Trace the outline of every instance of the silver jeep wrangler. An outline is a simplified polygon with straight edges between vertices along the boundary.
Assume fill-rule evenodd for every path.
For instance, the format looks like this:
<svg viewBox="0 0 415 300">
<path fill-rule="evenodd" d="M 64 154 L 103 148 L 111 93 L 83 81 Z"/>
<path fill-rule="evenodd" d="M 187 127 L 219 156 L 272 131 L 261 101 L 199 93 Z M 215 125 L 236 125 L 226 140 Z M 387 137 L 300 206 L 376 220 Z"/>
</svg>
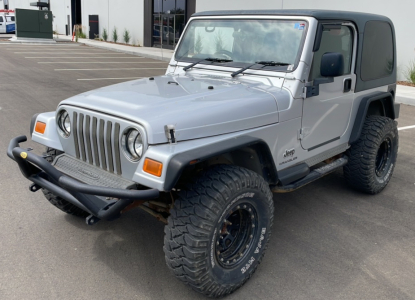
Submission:
<svg viewBox="0 0 415 300">
<path fill-rule="evenodd" d="M 136 206 L 166 223 L 164 249 L 167 265 L 177 277 L 199 292 L 211 297 L 220 297 L 232 293 L 251 277 L 263 257 L 270 236 L 274 213 L 272 192 L 281 193 L 290 192 L 343 167 L 345 179 L 352 187 L 372 195 L 383 190 L 391 178 L 396 163 L 398 143 L 397 119 L 400 107 L 394 101 L 396 86 L 396 55 L 394 26 L 388 18 L 376 15 L 349 12 L 308 10 L 267 10 L 263 11 L 219 11 L 195 13 L 189 21 L 164 76 L 131 81 L 92 91 L 62 101 L 55 111 L 34 115 L 31 124 L 32 140 L 48 147 L 45 155 L 39 156 L 19 146 L 27 137 L 17 137 L 10 142 L 8 156 L 17 162 L 23 175 L 34 183 L 29 188 L 34 192 L 41 189 L 49 201 L 64 212 L 86 218 L 87 224 L 92 225 L 102 219 L 114 220 Z"/>
</svg>

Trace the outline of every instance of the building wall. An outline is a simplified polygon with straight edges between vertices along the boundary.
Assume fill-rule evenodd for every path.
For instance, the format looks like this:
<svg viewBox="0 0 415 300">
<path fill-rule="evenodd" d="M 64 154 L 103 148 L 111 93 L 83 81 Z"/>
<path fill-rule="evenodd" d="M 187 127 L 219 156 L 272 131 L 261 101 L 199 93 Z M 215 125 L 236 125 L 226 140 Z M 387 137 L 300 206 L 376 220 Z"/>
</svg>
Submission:
<svg viewBox="0 0 415 300">
<path fill-rule="evenodd" d="M 196 1 L 196 11 L 214 10 L 223 9 L 317 9 L 355 11 L 385 15 L 393 21 L 395 27 L 397 44 L 397 52 L 398 80 L 405 80 L 404 73 L 410 62 L 415 59 L 415 26 L 412 25 L 413 13 L 415 10 L 415 1 L 411 0 L 400 0 L 392 1 L 382 0 L 378 1 L 360 0 L 337 1 L 329 0 L 260 0 L 253 1 L 251 0 L 211 0 L 207 1 L 203 0 Z"/>
<path fill-rule="evenodd" d="M 143 22 L 144 16 L 144 4 L 143 0 L 116 0 L 118 1 L 110 0 L 82 0 L 82 23 L 87 32 L 89 32 L 88 17 L 90 15 L 99 15 L 99 27 L 101 38 L 104 27 L 107 31 L 109 36 L 108 40 L 112 41 L 112 32 L 115 27 L 117 28 L 118 36 L 118 42 L 123 42 L 123 33 L 126 28 L 130 32 L 131 37 L 130 44 L 138 44 L 143 45 L 143 36 L 144 26 Z"/>
</svg>

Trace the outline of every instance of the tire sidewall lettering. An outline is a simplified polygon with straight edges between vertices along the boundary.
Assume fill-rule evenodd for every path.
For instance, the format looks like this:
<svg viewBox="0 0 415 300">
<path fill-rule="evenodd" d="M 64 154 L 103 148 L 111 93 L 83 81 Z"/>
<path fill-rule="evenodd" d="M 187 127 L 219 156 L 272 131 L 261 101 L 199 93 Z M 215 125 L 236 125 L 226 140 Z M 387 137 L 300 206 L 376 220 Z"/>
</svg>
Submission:
<svg viewBox="0 0 415 300">
<path fill-rule="evenodd" d="M 248 202 L 256 209 L 258 216 L 257 230 L 247 254 L 243 261 L 232 268 L 227 269 L 218 264 L 216 260 L 215 249 L 215 242 L 218 231 L 216 227 L 209 239 L 210 243 L 211 243 L 208 248 L 208 267 L 219 282 L 238 282 L 249 274 L 251 269 L 255 269 L 255 265 L 258 264 L 260 259 L 263 254 L 267 242 L 269 238 L 270 228 L 270 217 L 267 211 L 268 209 L 266 204 L 265 195 L 263 195 L 254 190 L 245 190 L 238 194 L 226 205 L 216 223 L 216 226 L 220 225 L 231 207 L 240 203 Z"/>
</svg>

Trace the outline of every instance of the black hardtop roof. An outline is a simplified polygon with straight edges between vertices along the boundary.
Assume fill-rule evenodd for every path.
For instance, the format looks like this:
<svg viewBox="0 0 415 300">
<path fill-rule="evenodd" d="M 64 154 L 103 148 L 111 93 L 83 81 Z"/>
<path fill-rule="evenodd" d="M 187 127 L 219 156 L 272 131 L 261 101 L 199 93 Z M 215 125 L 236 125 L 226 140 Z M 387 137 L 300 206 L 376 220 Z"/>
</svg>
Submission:
<svg viewBox="0 0 415 300">
<path fill-rule="evenodd" d="M 366 13 L 343 11 L 325 10 L 303 9 L 291 9 L 275 10 L 269 9 L 271 10 L 229 10 L 207 11 L 195 13 L 191 16 L 232 16 L 239 15 L 243 16 L 254 15 L 290 16 L 298 16 L 313 17 L 318 20 L 338 20 L 351 21 L 357 25 L 359 33 L 364 33 L 364 27 L 367 21 L 383 21 L 392 24 L 391 20 L 388 17 L 380 15 Z"/>
</svg>

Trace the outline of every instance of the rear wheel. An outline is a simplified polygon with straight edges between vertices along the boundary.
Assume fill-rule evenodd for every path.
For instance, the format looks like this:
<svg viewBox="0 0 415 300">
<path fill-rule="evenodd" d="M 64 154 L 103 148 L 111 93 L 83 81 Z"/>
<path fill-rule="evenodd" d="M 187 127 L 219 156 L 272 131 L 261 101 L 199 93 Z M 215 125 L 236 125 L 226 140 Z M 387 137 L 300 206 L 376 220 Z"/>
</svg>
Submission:
<svg viewBox="0 0 415 300">
<path fill-rule="evenodd" d="M 86 217 L 90 214 L 89 213 L 85 211 L 70 203 L 58 196 L 57 196 L 48 190 L 42 188 L 42 191 L 47 200 L 53 205 L 62 211 L 69 214 L 80 217 Z M 44 152 L 45 158 L 46 160 L 51 163 L 54 161 L 55 157 L 63 153 L 64 152 L 51 148 L 47 147 L 45 154 Z"/>
<path fill-rule="evenodd" d="M 347 181 L 352 187 L 364 192 L 371 194 L 376 194 L 383 190 L 391 179 L 396 162 L 399 141 L 398 134 L 397 125 L 395 121 L 389 118 L 380 116 L 368 116 L 364 124 L 360 138 L 348 151 L 349 162 L 344 168 L 344 174 Z"/>
<path fill-rule="evenodd" d="M 230 294 L 241 286 L 252 276 L 259 264 L 264 254 L 270 236 L 274 210 L 272 194 L 267 183 L 255 173 L 246 169 L 234 166 L 216 166 L 198 178 L 186 188 L 182 190 L 172 209 L 165 230 L 164 250 L 167 264 L 176 276 L 197 291 L 210 297 L 220 297 Z"/>
</svg>

